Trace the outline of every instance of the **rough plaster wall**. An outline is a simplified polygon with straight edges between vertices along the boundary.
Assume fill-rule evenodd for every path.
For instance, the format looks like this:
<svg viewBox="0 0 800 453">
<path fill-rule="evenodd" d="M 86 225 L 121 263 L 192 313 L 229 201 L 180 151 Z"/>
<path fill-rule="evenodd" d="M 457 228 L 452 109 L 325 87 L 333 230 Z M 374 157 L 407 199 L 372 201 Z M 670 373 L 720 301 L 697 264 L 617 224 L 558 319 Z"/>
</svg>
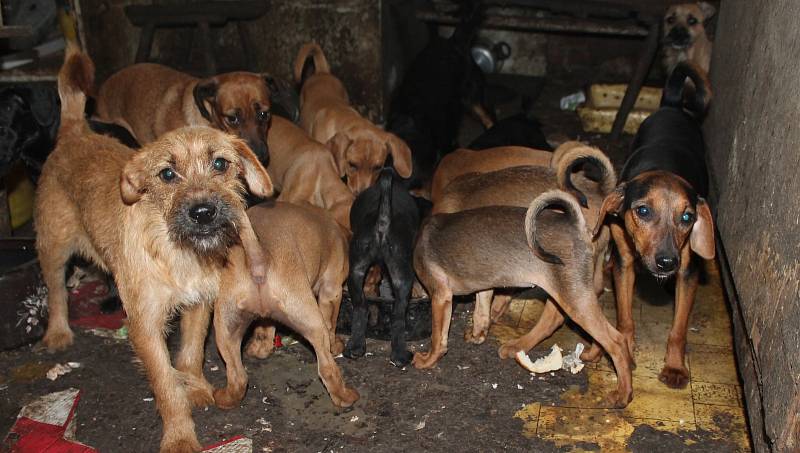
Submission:
<svg viewBox="0 0 800 453">
<path fill-rule="evenodd" d="M 800 68 L 797 63 L 800 47 L 799 2 L 791 0 L 727 1 L 721 9 L 711 70 L 716 97 L 705 125 L 710 151 L 709 158 L 713 181 L 717 189 L 714 195 L 718 228 L 727 256 L 735 291 L 734 310 L 737 342 L 755 448 L 759 451 L 800 451 L 800 300 L 800 200 L 800 179 L 797 174 L 800 163 Z"/>
</svg>

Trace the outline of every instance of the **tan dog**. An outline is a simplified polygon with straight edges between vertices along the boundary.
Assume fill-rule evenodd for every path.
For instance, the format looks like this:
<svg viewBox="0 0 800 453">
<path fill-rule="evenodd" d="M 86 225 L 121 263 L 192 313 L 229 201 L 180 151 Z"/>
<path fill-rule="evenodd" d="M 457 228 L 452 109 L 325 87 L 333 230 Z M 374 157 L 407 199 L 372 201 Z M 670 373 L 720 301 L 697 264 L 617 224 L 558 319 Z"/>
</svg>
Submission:
<svg viewBox="0 0 800 453">
<path fill-rule="evenodd" d="M 347 184 L 356 195 L 374 183 L 389 153 L 393 156 L 393 166 L 401 177 L 408 178 L 412 170 L 411 152 L 406 143 L 394 134 L 384 131 L 362 116 L 351 107 L 347 93 L 340 80 L 331 74 L 328 63 L 319 45 L 311 42 L 303 46 L 298 54 L 294 66 L 295 81 L 301 85 L 300 98 L 300 125 L 313 139 L 328 146 L 335 158 L 340 177 L 347 179 Z M 314 73 L 304 78 L 304 67 L 310 56 L 314 66 Z"/>
<path fill-rule="evenodd" d="M 534 199 L 529 208 L 493 206 L 454 213 L 431 216 L 420 232 L 414 254 L 414 265 L 417 275 L 430 295 L 432 303 L 432 335 L 430 352 L 416 352 L 413 363 L 416 368 L 431 368 L 447 351 L 447 342 L 454 295 L 464 295 L 499 287 L 541 287 L 551 297 L 539 322 L 526 337 L 535 344 L 552 334 L 565 320 L 555 303 L 609 352 L 617 371 L 618 387 L 608 398 L 617 407 L 625 407 L 632 399 L 630 357 L 622 335 L 609 324 L 600 307 L 592 287 L 594 267 L 592 239 L 578 205 L 573 196 L 558 190 L 545 193 Z M 557 206 L 564 213 L 560 214 L 546 208 Z"/>
<path fill-rule="evenodd" d="M 431 186 L 430 200 L 436 205 L 445 187 L 458 176 L 468 173 L 484 173 L 510 167 L 527 165 L 538 166 L 549 166 L 553 156 L 552 152 L 517 146 L 508 146 L 476 151 L 465 149 L 459 149 L 443 157 L 435 171 Z"/>
<path fill-rule="evenodd" d="M 355 197 L 340 177 L 334 160 L 329 150 L 319 143 L 309 138 L 305 132 L 291 122 L 279 116 L 274 116 L 268 137 L 271 159 L 268 170 L 276 189 L 281 192 L 277 200 L 295 203 L 308 203 L 328 210 L 339 225 L 350 233 L 350 209 Z"/>
<path fill-rule="evenodd" d="M 273 189 L 268 175 L 244 142 L 217 130 L 201 127 L 179 129 L 134 152 L 113 139 L 90 132 L 84 116 L 85 96 L 83 91 L 92 85 L 93 64 L 70 43 L 58 82 L 61 101 L 61 123 L 57 146 L 44 165 L 37 192 L 35 214 L 37 249 L 43 276 L 49 292 L 50 321 L 43 342 L 52 351 L 70 346 L 73 335 L 68 325 L 65 266 L 71 255 L 82 255 L 113 275 L 128 317 L 129 337 L 136 355 L 144 367 L 164 423 L 161 451 L 178 452 L 200 451 L 191 415 L 192 406 L 213 403 L 211 386 L 202 375 L 203 348 L 212 302 L 216 298 L 230 247 L 240 242 L 262 253 L 244 210 L 242 176 L 254 194 L 269 196 Z M 165 340 L 171 316 L 181 312 L 181 349 L 173 369 Z"/>
<path fill-rule="evenodd" d="M 342 294 L 342 286 L 348 274 L 347 237 L 325 211 L 312 206 L 267 202 L 250 208 L 247 212 L 262 246 L 269 257 L 268 263 L 270 271 L 267 282 L 260 293 L 242 271 L 244 266 L 241 249 L 235 251 L 223 278 L 224 286 L 215 305 L 214 322 L 217 346 L 227 366 L 227 387 L 214 392 L 215 402 L 220 408 L 228 409 L 237 406 L 245 394 L 248 378 L 241 360 L 241 344 L 243 336 L 253 319 L 267 316 L 284 324 L 299 333 L 309 341 L 317 354 L 319 374 L 335 405 L 345 407 L 352 405 L 359 397 L 356 391 L 346 386 L 332 355 L 341 353 L 344 344 L 334 336 Z M 275 328 L 271 325 L 257 333 L 248 347 L 248 353 L 264 358 L 272 352 Z"/>
<path fill-rule="evenodd" d="M 204 79 L 198 79 L 189 75 L 158 64 L 140 63 L 125 68 L 112 75 L 100 88 L 97 100 L 97 115 L 101 120 L 123 125 L 129 129 L 140 143 L 145 144 L 153 141 L 164 133 L 185 126 L 208 126 L 231 133 L 245 140 L 265 166 L 268 162 L 269 156 L 266 139 L 271 117 L 270 104 L 271 78 L 248 72 L 235 72 L 223 74 Z"/>
<path fill-rule="evenodd" d="M 668 74 L 672 72 L 676 64 L 681 61 L 693 62 L 708 74 L 712 49 L 712 44 L 706 32 L 705 24 L 716 12 L 715 7 L 708 2 L 698 2 L 673 5 L 668 8 L 664 16 L 663 38 L 664 50 L 663 64 Z"/>
</svg>

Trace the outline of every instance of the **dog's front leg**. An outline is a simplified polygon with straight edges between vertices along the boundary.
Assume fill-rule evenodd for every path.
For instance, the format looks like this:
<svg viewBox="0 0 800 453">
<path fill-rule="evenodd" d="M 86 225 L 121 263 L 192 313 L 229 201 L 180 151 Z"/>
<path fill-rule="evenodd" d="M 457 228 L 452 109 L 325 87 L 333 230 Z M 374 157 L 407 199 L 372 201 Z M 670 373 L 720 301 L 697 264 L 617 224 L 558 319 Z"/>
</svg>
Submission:
<svg viewBox="0 0 800 453">
<path fill-rule="evenodd" d="M 633 248 L 629 241 L 624 226 L 612 222 L 610 227 L 616 250 L 613 255 L 614 265 L 613 272 L 617 309 L 617 330 L 624 336 L 631 358 L 634 358 L 635 331 L 632 308 L 634 293 L 635 271 L 634 267 L 635 259 Z"/>
<path fill-rule="evenodd" d="M 211 311 L 211 304 L 201 303 L 188 308 L 183 311 L 181 319 L 181 347 L 176 362 L 176 369 L 188 375 L 184 377 L 187 385 L 188 397 L 195 407 L 203 407 L 214 404 L 213 395 L 213 388 L 203 375 L 203 364 L 205 340 L 207 335 Z"/>
<path fill-rule="evenodd" d="M 685 364 L 685 353 L 686 339 L 689 317 L 693 305 L 698 284 L 698 274 L 691 262 L 692 258 L 690 247 L 686 245 L 682 251 L 681 264 L 676 280 L 676 286 L 674 318 L 672 328 L 669 334 L 664 367 L 659 375 L 659 380 L 671 388 L 683 388 L 689 383 L 689 374 Z"/>
<path fill-rule="evenodd" d="M 476 293 L 476 300 L 473 312 L 473 319 L 472 328 L 465 331 L 464 336 L 465 341 L 476 345 L 481 344 L 485 341 L 490 326 L 491 308 L 494 292 L 492 289 Z"/>
<path fill-rule="evenodd" d="M 556 329 L 562 325 L 564 321 L 564 317 L 552 299 L 548 298 L 545 304 L 542 314 L 534 327 L 527 333 L 523 336 L 505 343 L 499 348 L 498 353 L 501 359 L 506 359 L 511 358 L 516 356 L 517 352 L 522 351 L 526 353 L 554 333 Z"/>
</svg>

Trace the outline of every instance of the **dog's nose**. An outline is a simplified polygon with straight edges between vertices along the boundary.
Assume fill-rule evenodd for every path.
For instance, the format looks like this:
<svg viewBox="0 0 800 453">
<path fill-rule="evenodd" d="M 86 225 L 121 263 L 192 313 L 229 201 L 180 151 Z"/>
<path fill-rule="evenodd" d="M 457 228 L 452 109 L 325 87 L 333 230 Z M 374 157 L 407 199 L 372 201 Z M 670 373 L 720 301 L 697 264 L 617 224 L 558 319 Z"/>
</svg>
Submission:
<svg viewBox="0 0 800 453">
<path fill-rule="evenodd" d="M 661 271 L 667 272 L 672 271 L 675 269 L 677 261 L 675 257 L 665 256 L 656 256 L 656 264 L 657 268 Z"/>
<path fill-rule="evenodd" d="M 216 209 L 213 205 L 206 203 L 201 203 L 193 206 L 189 209 L 189 216 L 195 221 L 200 224 L 208 224 L 212 222 L 216 216 Z"/>
</svg>

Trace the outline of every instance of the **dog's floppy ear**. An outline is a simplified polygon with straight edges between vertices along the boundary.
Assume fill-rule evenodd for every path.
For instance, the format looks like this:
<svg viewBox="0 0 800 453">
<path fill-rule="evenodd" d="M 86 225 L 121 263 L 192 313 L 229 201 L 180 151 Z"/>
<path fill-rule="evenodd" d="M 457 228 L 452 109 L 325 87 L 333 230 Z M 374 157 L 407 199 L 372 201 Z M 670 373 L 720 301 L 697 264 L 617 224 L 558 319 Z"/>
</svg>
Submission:
<svg viewBox="0 0 800 453">
<path fill-rule="evenodd" d="M 690 246 L 693 251 L 703 258 L 707 260 L 713 259 L 715 255 L 714 226 L 711 213 L 707 203 L 703 198 L 699 198 L 696 208 L 697 214 L 697 219 L 694 224 L 690 236 Z"/>
<path fill-rule="evenodd" d="M 707 20 L 714 16 L 716 13 L 716 8 L 711 4 L 707 2 L 699 2 L 697 5 L 700 9 L 704 15 L 704 19 Z"/>
<path fill-rule="evenodd" d="M 127 205 L 132 205 L 139 201 L 146 191 L 146 180 L 147 176 L 146 169 L 146 155 L 143 153 L 139 153 L 129 160 L 123 169 L 120 179 L 120 191 L 123 202 Z"/>
<path fill-rule="evenodd" d="M 619 214 L 622 208 L 625 196 L 625 190 L 626 186 L 624 182 L 615 188 L 611 193 L 606 196 L 601 207 L 597 218 L 597 222 L 592 233 L 592 238 L 596 237 L 605 221 L 605 217 L 610 213 L 615 214 Z"/>
<path fill-rule="evenodd" d="M 411 151 L 406 142 L 395 135 L 391 133 L 386 133 L 387 137 L 386 144 L 389 152 L 393 158 L 394 163 L 394 167 L 400 177 L 407 178 L 411 176 L 412 170 L 412 158 Z"/>
<path fill-rule="evenodd" d="M 203 117 L 210 122 L 214 122 L 210 112 L 209 108 L 213 109 L 214 102 L 218 89 L 218 84 L 215 78 L 203 80 L 197 83 L 193 91 L 194 100 L 197 107 Z"/>
<path fill-rule="evenodd" d="M 240 158 L 243 176 L 251 193 L 262 198 L 271 196 L 273 193 L 273 185 L 270 177 L 256 156 L 243 140 L 235 139 L 234 146 Z"/>
<path fill-rule="evenodd" d="M 352 141 L 346 132 L 339 132 L 327 141 L 326 145 L 333 154 L 340 177 L 345 177 L 348 163 L 346 157 L 346 152 L 352 143 Z"/>
</svg>

